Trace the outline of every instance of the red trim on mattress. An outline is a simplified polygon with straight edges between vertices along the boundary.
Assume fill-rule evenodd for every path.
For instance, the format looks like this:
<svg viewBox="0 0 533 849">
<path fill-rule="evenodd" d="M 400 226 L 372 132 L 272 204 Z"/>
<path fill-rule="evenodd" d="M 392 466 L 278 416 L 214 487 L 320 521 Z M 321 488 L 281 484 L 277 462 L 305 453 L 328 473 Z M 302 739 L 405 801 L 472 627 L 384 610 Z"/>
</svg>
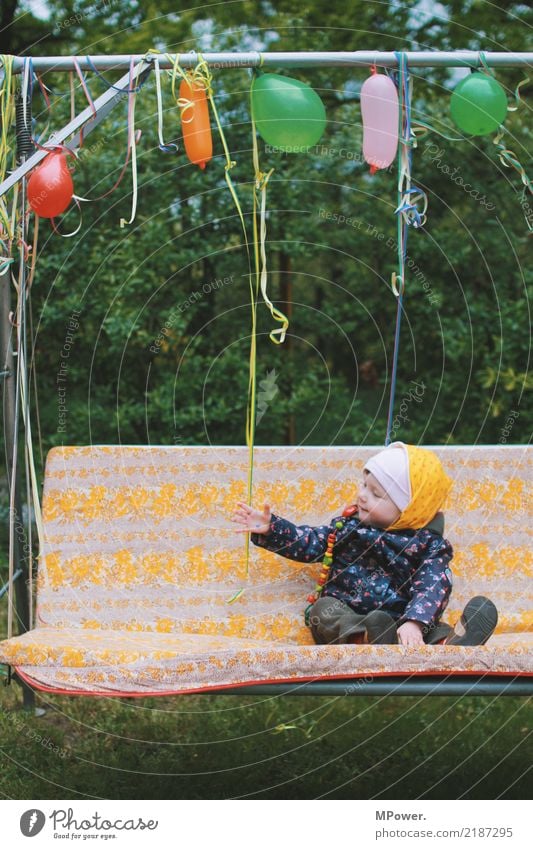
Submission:
<svg viewBox="0 0 533 849">
<path fill-rule="evenodd" d="M 365 677 L 370 673 L 374 677 L 394 677 L 407 676 L 412 677 L 432 675 L 439 675 L 452 678 L 460 676 L 477 675 L 487 678 L 506 676 L 513 676 L 517 678 L 533 678 L 533 672 L 511 671 L 489 673 L 485 670 L 456 671 L 452 673 L 441 670 L 435 670 L 409 673 L 399 672 L 362 673 L 358 675 L 348 675 L 322 676 L 318 678 L 307 677 L 297 678 L 267 679 L 209 686 L 209 687 L 181 690 L 133 692 L 123 691 L 105 691 L 71 690 L 49 687 L 38 682 L 15 666 L 14 668 L 21 679 L 41 691 L 63 695 L 83 695 L 97 697 L 129 697 L 134 698 L 190 694 L 222 691 L 226 689 L 265 684 L 279 684 L 315 682 L 333 680 L 354 680 Z"/>
</svg>

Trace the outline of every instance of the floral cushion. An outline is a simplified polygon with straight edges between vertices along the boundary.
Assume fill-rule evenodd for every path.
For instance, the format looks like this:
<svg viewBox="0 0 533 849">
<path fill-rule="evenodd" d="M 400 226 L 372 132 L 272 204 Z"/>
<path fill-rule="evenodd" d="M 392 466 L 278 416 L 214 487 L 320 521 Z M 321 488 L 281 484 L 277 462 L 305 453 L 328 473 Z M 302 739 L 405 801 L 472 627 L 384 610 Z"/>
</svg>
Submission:
<svg viewBox="0 0 533 849">
<path fill-rule="evenodd" d="M 485 646 L 468 648 L 449 646 L 315 646 L 302 618 L 307 596 L 314 585 L 319 565 L 295 563 L 250 545 L 248 562 L 245 536 L 228 520 L 238 500 L 247 500 L 248 449 L 244 447 L 196 447 L 95 446 L 54 448 L 47 457 L 43 503 L 44 540 L 38 571 L 36 629 L 0 644 L 0 661 L 11 665 L 36 686 L 70 692 L 143 694 L 200 690 L 255 682 L 309 680 L 392 674 L 533 674 L 531 596 L 530 498 L 528 494 L 531 452 L 523 446 L 435 448 L 455 484 L 445 508 L 446 535 L 454 547 L 454 588 L 444 619 L 454 624 L 471 595 L 489 595 L 500 611 L 497 631 Z M 298 523 L 323 524 L 354 500 L 364 463 L 379 447 L 255 447 L 253 504 L 269 503 L 274 511 Z"/>
</svg>

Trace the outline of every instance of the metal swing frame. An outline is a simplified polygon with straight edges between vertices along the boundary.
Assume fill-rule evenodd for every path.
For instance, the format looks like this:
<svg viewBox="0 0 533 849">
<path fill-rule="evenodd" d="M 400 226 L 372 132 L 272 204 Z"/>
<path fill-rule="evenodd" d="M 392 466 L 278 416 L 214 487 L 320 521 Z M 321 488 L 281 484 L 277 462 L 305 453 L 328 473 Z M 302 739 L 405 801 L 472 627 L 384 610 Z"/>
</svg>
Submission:
<svg viewBox="0 0 533 849">
<path fill-rule="evenodd" d="M 397 52 L 367 51 L 342 52 L 216 53 L 193 52 L 177 56 L 165 54 L 76 56 L 78 67 L 85 71 L 128 70 L 122 77 L 94 101 L 94 110 L 89 106 L 48 138 L 47 145 L 62 144 L 74 151 L 79 145 L 75 133 L 82 128 L 84 137 L 91 133 L 126 96 L 131 82 L 141 86 L 155 66 L 154 60 L 157 55 L 160 70 L 172 69 L 177 58 L 182 68 L 194 68 L 201 57 L 210 69 L 236 69 L 247 68 L 276 69 L 330 67 L 367 67 L 372 65 L 394 69 L 399 67 Z M 445 675 L 378 676 L 374 678 L 249 685 L 209 692 L 229 695 L 306 695 L 423 696 L 427 695 L 528 696 L 533 695 L 533 678 L 503 674 L 493 675 Z M 9 485 L 16 487 L 16 510 L 21 517 L 19 481 L 11 479 L 9 462 L 17 436 L 15 422 L 12 337 L 12 329 L 9 318 L 10 306 L 9 274 L 4 274 L 0 279 L 0 347 L 3 369 L 0 374 L 4 381 L 4 417 Z M 437 67 L 476 69 L 485 66 L 493 68 L 533 67 L 533 52 L 487 52 L 459 50 L 454 52 L 438 51 L 403 52 L 410 68 Z M 29 610 L 26 589 L 32 566 L 31 556 L 24 555 L 20 539 L 15 539 L 15 569 L 13 580 L 16 590 L 16 611 L 20 634 L 29 629 Z M 0 196 L 7 193 L 47 156 L 47 149 L 18 156 L 19 165 L 0 185 Z M 72 56 L 31 57 L 33 69 L 40 71 L 71 71 L 76 68 Z M 12 678 L 23 686 L 24 708 L 34 708 L 34 691 L 15 674 Z M 14 57 L 13 72 L 21 74 L 29 57 Z M 0 588 L 0 599 L 8 592 L 9 583 Z M 30 123 L 23 130 L 31 140 Z M 130 77 L 129 69 L 133 58 L 134 68 Z M 4 71 L 0 66 L 0 81 Z"/>
</svg>

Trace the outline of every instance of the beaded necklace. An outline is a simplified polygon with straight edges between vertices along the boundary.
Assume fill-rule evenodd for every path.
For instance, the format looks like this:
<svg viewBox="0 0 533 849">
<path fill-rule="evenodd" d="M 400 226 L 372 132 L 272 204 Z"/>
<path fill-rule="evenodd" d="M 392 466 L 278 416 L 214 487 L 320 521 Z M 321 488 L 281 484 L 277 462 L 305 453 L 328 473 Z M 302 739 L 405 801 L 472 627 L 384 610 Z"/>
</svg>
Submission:
<svg viewBox="0 0 533 849">
<path fill-rule="evenodd" d="M 322 566 L 314 591 L 307 598 L 309 604 L 304 613 L 305 623 L 308 627 L 310 623 L 310 610 L 320 596 L 324 587 L 328 580 L 333 560 L 333 549 L 335 544 L 338 530 L 342 530 L 347 520 L 357 513 L 358 509 L 357 505 L 346 507 L 342 514 L 342 518 L 335 523 L 335 530 L 328 535 L 326 551 L 322 561 Z"/>
</svg>

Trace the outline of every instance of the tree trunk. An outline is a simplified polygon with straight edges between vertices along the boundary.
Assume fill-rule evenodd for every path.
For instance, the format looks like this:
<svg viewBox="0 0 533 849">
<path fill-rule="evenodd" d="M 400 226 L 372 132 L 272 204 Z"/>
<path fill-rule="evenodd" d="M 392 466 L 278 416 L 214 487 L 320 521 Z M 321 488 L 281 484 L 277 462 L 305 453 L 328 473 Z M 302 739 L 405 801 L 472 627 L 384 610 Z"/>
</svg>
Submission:
<svg viewBox="0 0 533 849">
<path fill-rule="evenodd" d="M 18 0 L 2 0 L 0 7 L 0 54 L 9 54 L 13 52 L 12 41 L 12 33 L 8 32 L 13 22 L 18 2 Z"/>
</svg>

